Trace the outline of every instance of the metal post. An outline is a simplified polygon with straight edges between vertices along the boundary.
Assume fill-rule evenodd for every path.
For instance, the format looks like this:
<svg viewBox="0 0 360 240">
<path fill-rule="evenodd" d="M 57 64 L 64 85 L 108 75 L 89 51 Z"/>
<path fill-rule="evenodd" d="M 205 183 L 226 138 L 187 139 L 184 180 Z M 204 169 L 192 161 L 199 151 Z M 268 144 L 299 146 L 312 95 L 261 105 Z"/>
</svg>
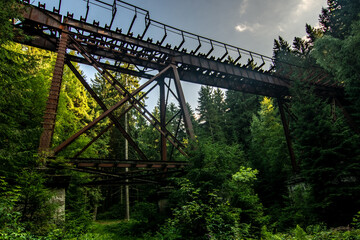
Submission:
<svg viewBox="0 0 360 240">
<path fill-rule="evenodd" d="M 290 157 L 293 170 L 294 173 L 297 173 L 299 170 L 296 161 L 295 155 L 292 147 L 292 143 L 291 141 L 289 128 L 286 119 L 284 109 L 282 103 L 282 102 L 278 97 L 279 112 L 280 110 L 281 119 L 284 131 L 288 149 Z"/>
<path fill-rule="evenodd" d="M 50 151 L 55 125 L 57 109 L 58 105 L 62 79 L 63 72 L 65 61 L 65 57 L 68 41 L 68 35 L 66 32 L 62 32 L 59 44 L 57 53 L 57 57 L 55 65 L 51 84 L 48 99 L 46 104 L 45 115 L 44 113 L 43 131 L 40 137 L 39 150 L 39 154 L 52 155 Z"/>
<path fill-rule="evenodd" d="M 192 123 L 190 117 L 190 116 L 186 103 L 183 91 L 181 86 L 179 74 L 176 66 L 172 64 L 171 66 L 173 69 L 175 84 L 179 100 L 181 110 L 182 110 L 186 131 L 191 140 L 195 140 L 195 136 Z"/>
<path fill-rule="evenodd" d="M 130 201 L 129 190 L 129 186 L 127 183 L 125 186 L 125 199 L 126 201 L 125 218 L 128 222 L 130 219 Z M 125 139 L 125 161 L 129 160 L 128 159 L 128 141 L 129 140 Z M 128 124 L 127 113 L 125 113 L 124 118 L 125 131 L 128 132 Z M 125 168 L 125 172 L 127 172 L 130 170 L 127 168 Z M 129 179 L 126 179 L 125 182 L 128 183 L 129 181 Z M 127 78 L 126 80 L 125 87 L 127 86 Z M 126 107 L 125 108 L 126 110 Z"/>
<path fill-rule="evenodd" d="M 339 99 L 335 98 L 335 103 L 341 110 L 348 123 L 350 127 L 356 134 L 360 135 L 360 130 L 356 123 L 354 121 L 352 117 L 344 107 L 342 103 L 341 103 Z"/>
<path fill-rule="evenodd" d="M 163 78 L 159 80 L 160 94 L 160 118 L 161 130 L 162 128 L 163 132 L 166 127 L 166 112 L 165 93 L 164 78 Z M 160 134 L 161 139 L 160 140 L 160 147 L 161 159 L 162 161 L 166 161 L 167 159 L 167 154 L 166 137 L 162 134 Z"/>
<path fill-rule="evenodd" d="M 125 186 L 125 218 L 128 222 L 130 219 L 130 205 L 129 186 L 127 183 Z M 128 160 L 128 142 L 126 138 L 125 141 L 125 160 Z M 128 128 L 127 121 L 127 114 L 125 114 L 125 128 L 126 132 Z M 125 172 L 127 172 L 130 170 L 127 168 L 125 168 Z M 128 183 L 129 181 L 129 179 L 126 179 L 125 182 Z"/>
</svg>

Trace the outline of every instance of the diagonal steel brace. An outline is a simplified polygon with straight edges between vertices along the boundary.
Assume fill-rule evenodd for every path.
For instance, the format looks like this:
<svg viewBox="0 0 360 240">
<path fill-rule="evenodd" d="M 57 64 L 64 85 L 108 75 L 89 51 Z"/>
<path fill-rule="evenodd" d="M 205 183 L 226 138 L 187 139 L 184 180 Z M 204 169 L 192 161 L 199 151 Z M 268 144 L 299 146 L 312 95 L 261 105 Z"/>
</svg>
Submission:
<svg viewBox="0 0 360 240">
<path fill-rule="evenodd" d="M 136 109 L 156 128 L 162 135 L 166 137 L 168 141 L 172 144 L 184 155 L 187 154 L 180 148 L 184 147 L 182 143 L 178 140 L 165 128 L 161 128 L 161 124 L 133 95 L 113 77 L 107 70 L 102 68 L 101 64 L 92 57 L 74 38 L 70 36 L 70 38 L 73 43 L 75 48 L 94 68 L 118 91 L 121 95 L 126 96 L 130 99 L 129 101 L 135 109 Z"/>
<path fill-rule="evenodd" d="M 53 150 L 54 154 L 58 153 L 70 144 L 75 140 L 81 135 L 87 131 L 91 129 L 99 122 L 121 106 L 130 99 L 130 98 L 129 94 L 121 100 L 106 111 L 103 113 L 97 118 L 86 126 L 72 136 L 59 145 Z M 165 68 L 156 75 L 141 86 L 132 92 L 134 96 L 140 92 L 157 78 L 166 72 L 170 67 L 171 66 L 168 66 Z"/>
<path fill-rule="evenodd" d="M 105 113 L 108 110 L 106 106 L 103 102 L 85 80 L 82 76 L 73 65 L 70 61 L 66 60 L 66 63 L 75 75 L 87 90 L 95 100 L 100 106 Z M 135 150 L 143 160 L 147 160 L 147 158 L 143 152 L 140 149 L 136 143 L 121 125 L 118 119 L 111 113 L 110 112 L 109 117 L 118 129 L 128 141 L 129 143 Z"/>
</svg>

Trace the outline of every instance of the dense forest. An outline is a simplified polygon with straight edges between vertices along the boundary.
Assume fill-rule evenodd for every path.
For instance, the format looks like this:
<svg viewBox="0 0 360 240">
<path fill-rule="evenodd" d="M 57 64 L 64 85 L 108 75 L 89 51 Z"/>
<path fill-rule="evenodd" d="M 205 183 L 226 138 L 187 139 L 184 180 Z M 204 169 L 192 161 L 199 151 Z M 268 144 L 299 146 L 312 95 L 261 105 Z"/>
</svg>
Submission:
<svg viewBox="0 0 360 240">
<path fill-rule="evenodd" d="M 302 76 L 313 74 L 306 70 L 314 66 L 330 75 L 333 82 L 344 84 L 347 105 L 344 107 L 353 120 L 351 125 L 340 108 L 336 107 L 331 100 L 318 97 L 307 83 L 295 80 L 299 73 L 293 72 L 294 76 L 291 92 L 292 97 L 288 102 L 290 113 L 287 118 L 297 167 L 292 166 L 285 137 L 277 99 L 202 86 L 199 93 L 197 109 L 189 108 L 196 135 L 196 142 L 189 141 L 183 128 L 178 137 L 188 145 L 188 158 L 174 152 L 171 159 L 190 162 L 184 175 L 167 179 L 166 185 L 130 185 L 130 220 L 125 220 L 124 186 L 89 186 L 85 184 L 93 180 L 91 175 L 62 167 L 68 161 L 65 157 L 52 161 L 38 156 L 38 146 L 42 128 L 43 114 L 57 54 L 13 42 L 14 38 L 29 38 L 20 31 L 13 29 L 11 18 L 20 18 L 21 9 L 16 0 L 0 1 L 0 230 L 0 239 L 360 239 L 360 137 L 359 133 L 360 113 L 360 2 L 352 0 L 328 0 L 328 6 L 320 13 L 318 29 L 306 24 L 307 38 L 295 37 L 292 44 L 280 37 L 274 41 L 274 58 L 280 62 L 292 63 L 302 67 Z M 53 140 L 55 147 L 102 113 L 101 109 L 67 66 L 65 66 Z M 160 136 L 138 112 L 131 110 L 127 115 L 129 131 L 141 148 L 151 160 L 159 160 L 158 144 Z M 124 158 L 124 139 L 117 129 L 113 128 L 87 149 L 82 156 L 91 157 Z M 59 222 L 54 216 L 57 206 L 53 200 L 54 192 L 49 183 L 53 175 L 67 176 L 69 182 L 66 188 L 65 220 Z M 108 104 L 112 105 L 121 99 L 100 74 L 90 81 L 95 92 Z M 67 156 L 75 154 L 94 137 L 90 134 L 82 136 L 59 155 Z M 115 78 L 127 85 L 130 91 L 139 86 L 139 78 L 112 72 Z M 167 190 L 168 210 L 160 213 L 158 208 L 159 192 Z M 174 104 L 169 104 L 166 110 L 168 116 L 174 116 L 180 108 Z M 111 122 L 107 119 L 96 126 L 99 131 Z M 129 159 L 136 158 L 136 153 L 130 148 Z M 159 116 L 159 105 L 153 109 L 154 116 Z M 282 71 L 278 65 L 273 71 Z M 81 72 L 80 67 L 74 63 L 75 68 Z"/>
</svg>

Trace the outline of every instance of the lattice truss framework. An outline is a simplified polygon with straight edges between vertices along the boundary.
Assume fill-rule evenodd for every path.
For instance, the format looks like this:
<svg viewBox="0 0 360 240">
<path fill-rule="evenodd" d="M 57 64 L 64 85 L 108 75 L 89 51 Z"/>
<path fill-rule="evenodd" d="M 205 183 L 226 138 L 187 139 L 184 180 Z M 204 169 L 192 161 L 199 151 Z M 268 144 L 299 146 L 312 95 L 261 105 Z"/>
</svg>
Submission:
<svg viewBox="0 0 360 240">
<path fill-rule="evenodd" d="M 187 164 L 183 162 L 167 161 L 166 142 L 186 156 L 184 146 L 177 138 L 177 132 L 172 132 L 167 129 L 168 123 L 176 117 L 167 120 L 165 114 L 169 94 L 173 95 L 179 103 L 182 120 L 189 138 L 193 140 L 194 134 L 180 81 L 184 81 L 278 98 L 283 123 L 294 171 L 297 169 L 284 110 L 291 114 L 284 99 L 289 98 L 289 92 L 294 76 L 314 87 L 316 93 L 327 98 L 343 99 L 343 86 L 333 82 L 330 76 L 316 68 L 308 69 L 311 73 L 307 78 L 302 77 L 304 71 L 301 67 L 279 62 L 262 55 L 184 31 L 172 27 L 150 19 L 149 13 L 145 10 L 119 0 L 114 0 L 113 5 L 97 0 L 93 1 L 112 7 L 112 18 L 110 24 L 101 27 L 98 22 L 88 23 L 87 18 L 90 0 L 88 2 L 86 16 L 74 19 L 72 13 L 65 16 L 59 15 L 60 9 L 46 10 L 45 5 L 33 6 L 24 0 L 24 20 L 15 25 L 33 38 L 25 44 L 57 52 L 57 56 L 43 123 L 44 130 L 41 136 L 39 151 L 53 158 L 82 134 L 90 130 L 104 118 L 111 118 L 111 124 L 105 128 L 79 152 L 74 156 L 68 157 L 77 166 L 78 171 L 84 171 L 100 175 L 110 175 L 121 181 L 129 177 L 135 180 L 145 172 L 147 176 L 163 175 L 177 172 Z M 58 146 L 51 150 L 51 143 L 54 129 L 64 64 L 67 65 L 103 110 L 101 115 Z M 136 152 L 140 160 L 136 161 L 109 161 L 97 159 L 80 159 L 81 154 L 94 142 L 113 126 L 117 128 Z M 161 161 L 155 162 L 149 161 L 141 149 L 118 120 L 131 109 L 137 109 L 159 133 L 161 137 L 160 149 Z M 107 107 L 71 62 L 76 62 L 93 66 L 123 98 L 113 106 Z M 126 33 L 112 27 L 118 4 L 122 4 L 134 9 L 135 14 Z M 130 92 L 111 74 L 109 70 L 149 79 L 136 90 Z M 160 90 L 160 119 L 157 119 L 140 101 L 157 86 Z M 139 10 L 145 11 L 145 24 L 143 33 L 135 37 L 131 31 Z M 155 43 L 152 38 L 144 39 L 152 23 L 162 27 L 165 33 Z M 173 48 L 169 43 L 165 44 L 168 33 L 176 31 L 183 41 Z M 127 167 L 141 169 L 126 173 L 109 173 L 102 168 Z M 189 52 L 182 47 L 189 38 L 196 39 L 199 43 Z M 114 115 L 114 111 L 123 106 L 127 108 L 118 116 Z M 200 51 L 206 43 L 211 49 L 204 53 Z M 240 60 L 244 56 L 248 57 L 247 63 L 241 64 Z M 139 93 L 151 85 L 150 89 L 140 96 Z M 176 94 L 170 86 L 171 81 L 175 84 Z M 261 69 L 267 63 L 270 67 L 268 71 Z M 136 69 L 125 68 L 124 65 L 134 65 Z M 75 51 L 75 55 L 69 53 L 70 49 Z M 147 173 L 159 169 L 163 171 Z M 176 170 L 166 171 L 172 168 Z"/>
</svg>

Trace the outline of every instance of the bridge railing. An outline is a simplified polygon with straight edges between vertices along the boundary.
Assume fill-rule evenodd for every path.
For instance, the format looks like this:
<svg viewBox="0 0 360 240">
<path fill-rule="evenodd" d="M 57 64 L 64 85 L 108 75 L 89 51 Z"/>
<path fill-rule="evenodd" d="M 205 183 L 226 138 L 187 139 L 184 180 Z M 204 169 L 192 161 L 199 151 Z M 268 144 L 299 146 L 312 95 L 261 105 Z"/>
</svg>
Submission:
<svg viewBox="0 0 360 240">
<path fill-rule="evenodd" d="M 182 54 L 190 54 L 205 58 L 235 65 L 278 75 L 289 81 L 296 79 L 310 82 L 311 84 L 322 85 L 333 87 L 342 87 L 341 84 L 334 82 L 327 73 L 315 66 L 307 67 L 292 63 L 276 60 L 270 57 L 229 44 L 198 35 L 151 19 L 149 11 L 121 0 L 78 0 L 74 2 L 80 4 L 80 9 L 75 9 L 80 21 L 89 23 L 96 26 L 122 33 L 135 38 L 177 51 Z M 66 0 L 40 0 L 36 1 L 32 1 L 31 4 L 55 13 L 72 18 L 74 18 L 74 13 L 67 11 L 65 3 Z M 303 72 L 308 72 L 311 76 L 315 75 L 315 79 L 302 78 Z M 100 24 L 99 20 L 105 20 L 105 25 Z M 30 0 L 21 0 L 25 3 L 30 4 Z"/>
<path fill-rule="evenodd" d="M 155 20 L 151 19 L 149 11 L 126 2 L 119 0 L 77 0 L 84 3 L 82 5 L 84 14 L 78 18 L 82 21 L 95 24 L 108 29 L 120 31 L 125 34 L 182 52 L 220 61 L 225 61 L 234 64 L 239 64 L 243 66 L 255 67 L 256 69 L 265 68 L 270 69 L 274 64 L 274 59 L 270 57 L 251 51 L 232 45 L 202 36 L 165 24 Z M 32 1 L 31 4 L 54 12 L 73 17 L 75 15 L 65 9 L 64 0 L 53 1 L 45 3 L 48 0 Z M 99 18 L 107 22 L 102 26 L 99 22 Z M 23 0 L 24 3 L 30 4 L 30 0 Z M 99 12 L 103 13 L 106 12 L 106 16 L 102 16 Z M 75 11 L 79 12 L 79 8 Z"/>
</svg>

